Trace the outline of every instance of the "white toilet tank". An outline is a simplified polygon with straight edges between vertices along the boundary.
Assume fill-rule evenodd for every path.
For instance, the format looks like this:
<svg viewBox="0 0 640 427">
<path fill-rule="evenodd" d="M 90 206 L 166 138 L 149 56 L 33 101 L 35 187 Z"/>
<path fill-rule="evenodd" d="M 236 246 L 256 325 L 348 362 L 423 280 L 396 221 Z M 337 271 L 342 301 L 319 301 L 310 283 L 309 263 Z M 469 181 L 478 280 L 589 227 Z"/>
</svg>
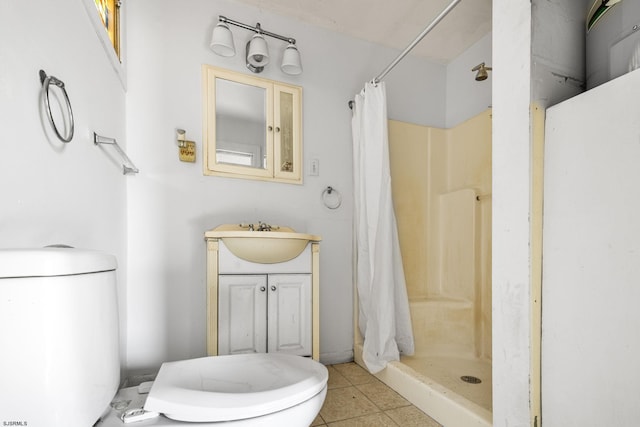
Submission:
<svg viewBox="0 0 640 427">
<path fill-rule="evenodd" d="M 115 257 L 100 252 L 74 249 L 47 248 L 37 249 L 0 250 L 0 426 L 57 427 L 91 427 L 108 406 L 118 387 L 120 371 Z"/>
</svg>

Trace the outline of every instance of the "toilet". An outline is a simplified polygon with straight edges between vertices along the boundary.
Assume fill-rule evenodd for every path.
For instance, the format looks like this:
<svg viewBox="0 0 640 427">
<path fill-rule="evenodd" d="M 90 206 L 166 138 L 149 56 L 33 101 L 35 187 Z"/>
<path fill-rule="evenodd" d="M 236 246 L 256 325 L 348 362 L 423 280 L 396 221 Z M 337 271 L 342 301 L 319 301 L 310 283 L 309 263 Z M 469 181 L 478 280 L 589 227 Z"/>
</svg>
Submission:
<svg viewBox="0 0 640 427">
<path fill-rule="evenodd" d="M 116 266 L 116 257 L 96 251 L 61 248 L 0 249 L 0 338 L 3 348 L 0 352 L 0 397 L 3 425 L 38 427 L 110 427 L 127 425 L 142 426 L 309 426 L 320 411 L 326 395 L 328 372 L 324 366 L 309 358 L 281 353 L 248 354 L 207 357 L 163 363 L 153 383 L 119 389 L 120 377 Z"/>
</svg>

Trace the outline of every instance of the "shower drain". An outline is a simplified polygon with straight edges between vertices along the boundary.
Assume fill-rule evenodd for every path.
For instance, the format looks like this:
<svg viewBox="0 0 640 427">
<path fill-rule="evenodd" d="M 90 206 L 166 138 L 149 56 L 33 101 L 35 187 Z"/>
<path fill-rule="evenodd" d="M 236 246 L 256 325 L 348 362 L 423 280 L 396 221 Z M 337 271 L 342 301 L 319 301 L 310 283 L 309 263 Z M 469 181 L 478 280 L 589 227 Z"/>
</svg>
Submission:
<svg viewBox="0 0 640 427">
<path fill-rule="evenodd" d="M 470 376 L 466 375 L 465 376 L 461 376 L 460 379 L 465 382 L 472 384 L 478 384 L 482 382 L 481 379 L 478 378 L 474 376 Z"/>
</svg>

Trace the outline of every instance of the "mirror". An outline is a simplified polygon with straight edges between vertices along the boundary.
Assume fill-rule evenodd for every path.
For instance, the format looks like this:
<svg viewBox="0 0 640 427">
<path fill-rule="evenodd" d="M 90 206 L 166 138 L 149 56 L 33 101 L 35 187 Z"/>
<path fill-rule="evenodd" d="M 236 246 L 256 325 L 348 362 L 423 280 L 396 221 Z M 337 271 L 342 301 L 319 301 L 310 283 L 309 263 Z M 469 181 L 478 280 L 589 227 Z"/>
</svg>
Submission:
<svg viewBox="0 0 640 427">
<path fill-rule="evenodd" d="M 302 183 L 301 100 L 301 89 L 302 88 L 204 65 L 203 70 L 205 108 L 204 175 L 215 175 L 296 183 Z"/>
<path fill-rule="evenodd" d="M 262 169 L 266 169 L 266 136 L 265 132 L 266 122 L 265 89 L 216 77 L 215 119 L 216 123 L 216 162 Z"/>
</svg>

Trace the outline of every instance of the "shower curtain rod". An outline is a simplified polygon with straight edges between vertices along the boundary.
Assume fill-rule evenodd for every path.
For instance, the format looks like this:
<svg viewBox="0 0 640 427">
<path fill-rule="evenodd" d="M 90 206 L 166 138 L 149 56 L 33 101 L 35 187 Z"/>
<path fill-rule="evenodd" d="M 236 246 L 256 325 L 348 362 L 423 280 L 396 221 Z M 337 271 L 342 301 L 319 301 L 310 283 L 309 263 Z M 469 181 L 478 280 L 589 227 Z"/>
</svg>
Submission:
<svg viewBox="0 0 640 427">
<path fill-rule="evenodd" d="M 433 28 L 462 0 L 453 0 L 416 38 L 413 42 L 408 45 L 403 52 L 380 73 L 373 81 L 373 82 L 377 84 L 411 51 Z"/>
<path fill-rule="evenodd" d="M 411 43 L 378 75 L 373 81 L 374 85 L 378 83 L 402 60 L 435 26 L 437 26 L 442 19 L 452 10 L 456 7 L 461 0 L 453 0 Z M 353 107 L 353 101 L 349 101 L 349 108 Z"/>
</svg>

